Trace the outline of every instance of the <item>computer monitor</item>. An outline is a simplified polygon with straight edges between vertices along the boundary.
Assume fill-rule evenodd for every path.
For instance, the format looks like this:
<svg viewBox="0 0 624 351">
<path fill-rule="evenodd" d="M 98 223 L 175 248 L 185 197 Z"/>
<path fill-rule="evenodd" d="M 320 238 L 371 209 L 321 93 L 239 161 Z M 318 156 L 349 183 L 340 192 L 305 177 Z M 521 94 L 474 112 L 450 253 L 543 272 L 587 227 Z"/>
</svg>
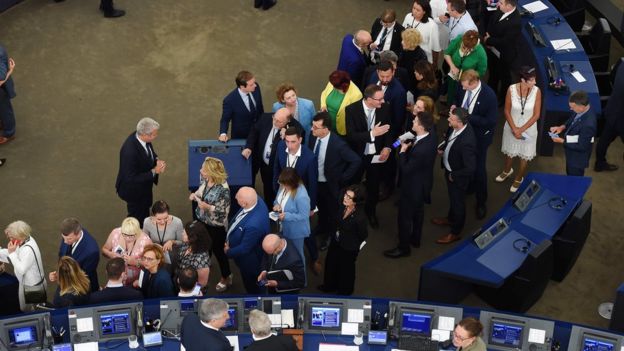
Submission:
<svg viewBox="0 0 624 351">
<path fill-rule="evenodd" d="M 31 314 L 7 319 L 0 321 L 0 344 L 9 351 L 18 350 L 25 350 L 44 347 L 45 340 L 46 317 L 49 322 L 49 313 Z"/>
<path fill-rule="evenodd" d="M 310 329 L 324 330 L 329 329 L 340 329 L 341 327 L 342 305 L 338 304 L 333 305 L 317 304 L 310 304 L 308 314 L 310 317 L 309 325 Z"/>
<path fill-rule="evenodd" d="M 196 314 L 197 312 L 197 300 L 193 299 L 189 300 L 180 300 L 179 303 L 179 312 L 180 316 L 184 316 L 190 314 Z"/>
<path fill-rule="evenodd" d="M 571 331 L 567 351 L 619 351 L 624 349 L 624 336 L 610 332 L 573 325 Z"/>
<path fill-rule="evenodd" d="M 342 327 L 344 322 L 358 320 L 358 333 L 364 335 L 368 335 L 371 325 L 371 319 L 372 301 L 368 299 L 334 298 L 310 297 L 299 297 L 298 301 L 297 314 L 294 316 L 297 327 L 304 330 L 304 333 L 312 333 L 334 335 L 342 335 Z"/>
<path fill-rule="evenodd" d="M 101 342 L 102 341 L 126 339 L 131 335 L 136 335 L 138 317 L 140 314 L 143 320 L 142 311 L 143 306 L 141 302 L 135 303 L 128 303 L 113 305 L 78 308 L 69 308 L 68 313 L 70 340 L 74 343 Z"/>
<path fill-rule="evenodd" d="M 434 312 L 432 311 L 404 308 L 400 310 L 400 334 L 408 334 L 431 337 L 431 329 Z"/>
<path fill-rule="evenodd" d="M 551 351 L 550 345 L 554 335 L 554 321 L 533 318 L 521 315 L 509 314 L 482 310 L 479 319 L 483 326 L 484 341 L 488 350 L 513 351 Z"/>
<path fill-rule="evenodd" d="M 221 329 L 225 331 L 238 331 L 238 304 L 235 304 L 229 303 L 228 312 L 229 317 L 225 324 Z"/>
<path fill-rule="evenodd" d="M 489 344 L 497 346 L 506 347 L 514 349 L 522 349 L 523 337 L 525 326 L 524 322 L 515 320 L 508 320 L 492 318 L 490 325 L 489 338 Z"/>
<path fill-rule="evenodd" d="M 430 337 L 436 336 L 436 339 L 442 338 L 446 331 L 447 335 L 462 318 L 463 312 L 462 308 L 420 303 L 414 303 L 398 301 L 390 301 L 388 304 L 388 315 L 387 326 L 390 336 L 396 338 L 401 335 L 408 334 L 417 336 Z M 439 341 L 447 341 L 445 339 Z"/>
<path fill-rule="evenodd" d="M 618 340 L 593 334 L 585 333 L 582 339 L 582 351 L 615 351 Z"/>
<path fill-rule="evenodd" d="M 99 314 L 98 316 L 100 337 L 109 339 L 123 337 L 130 335 L 132 331 L 132 323 L 133 325 L 132 312 L 129 310 L 125 309 L 120 311 L 107 311 Z"/>
</svg>

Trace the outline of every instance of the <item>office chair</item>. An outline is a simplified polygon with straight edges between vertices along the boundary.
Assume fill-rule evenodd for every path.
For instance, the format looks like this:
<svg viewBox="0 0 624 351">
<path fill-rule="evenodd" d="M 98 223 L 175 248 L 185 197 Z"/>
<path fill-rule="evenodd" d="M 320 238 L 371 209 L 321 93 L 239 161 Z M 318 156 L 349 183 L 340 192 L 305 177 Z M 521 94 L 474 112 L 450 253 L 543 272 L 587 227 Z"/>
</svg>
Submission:
<svg viewBox="0 0 624 351">
<path fill-rule="evenodd" d="M 594 71 L 608 71 L 608 66 L 611 41 L 611 30 L 608 21 L 604 18 L 599 18 L 587 34 L 581 34 L 577 36 L 587 54 Z"/>
<path fill-rule="evenodd" d="M 574 32 L 581 32 L 585 21 L 585 15 L 586 11 L 583 3 L 583 6 L 579 8 L 573 9 L 564 13 L 561 13 L 561 15 L 566 21 L 570 26 Z"/>
<path fill-rule="evenodd" d="M 620 57 L 611 67 L 610 71 L 602 72 L 594 72 L 599 92 L 602 110 L 603 112 L 606 105 L 612 94 L 613 87 L 616 75 L 618 68 L 623 67 L 622 62 L 624 62 L 624 57 Z M 599 128 L 601 130 L 600 125 Z M 600 133 L 597 134 L 600 135 Z"/>
<path fill-rule="evenodd" d="M 552 279 L 560 282 L 564 279 L 574 265 L 585 243 L 590 231 L 592 212 L 592 203 L 586 200 L 581 203 L 553 237 L 552 240 L 554 252 L 554 263 Z"/>
</svg>

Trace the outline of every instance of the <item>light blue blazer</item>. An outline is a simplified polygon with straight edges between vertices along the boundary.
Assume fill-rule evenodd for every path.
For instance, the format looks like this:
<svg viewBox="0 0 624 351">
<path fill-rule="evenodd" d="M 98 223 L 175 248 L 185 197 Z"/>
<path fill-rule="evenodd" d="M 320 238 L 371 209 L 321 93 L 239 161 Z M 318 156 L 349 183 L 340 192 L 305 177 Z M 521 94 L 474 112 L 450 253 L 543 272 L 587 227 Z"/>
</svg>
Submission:
<svg viewBox="0 0 624 351">
<path fill-rule="evenodd" d="M 294 200 L 292 197 L 287 201 L 283 211 L 285 215 L 282 224 L 283 237 L 290 239 L 301 239 L 309 236 L 311 232 L 310 227 L 310 199 L 305 187 L 302 183 L 298 188 Z M 275 204 L 279 204 L 279 199 L 275 199 Z"/>
<path fill-rule="evenodd" d="M 306 99 L 297 97 L 298 109 L 298 120 L 303 127 L 305 131 L 305 140 L 309 140 L 309 136 L 311 129 L 312 124 L 312 120 L 316 112 L 313 101 Z M 273 105 L 273 113 L 279 109 L 284 107 L 285 105 L 279 102 L 275 102 Z"/>
</svg>

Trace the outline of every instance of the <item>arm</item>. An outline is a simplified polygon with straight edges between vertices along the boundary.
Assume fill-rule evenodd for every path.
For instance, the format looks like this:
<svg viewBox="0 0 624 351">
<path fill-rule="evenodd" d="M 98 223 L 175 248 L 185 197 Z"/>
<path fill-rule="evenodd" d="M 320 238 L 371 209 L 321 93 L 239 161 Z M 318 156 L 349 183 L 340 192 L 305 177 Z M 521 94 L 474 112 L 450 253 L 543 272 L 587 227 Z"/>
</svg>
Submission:
<svg viewBox="0 0 624 351">
<path fill-rule="evenodd" d="M 136 184 L 141 183 L 152 182 L 154 179 L 154 174 L 152 169 L 148 170 L 144 172 L 138 172 L 137 167 L 140 163 L 138 159 L 138 150 L 134 149 L 132 143 L 125 143 L 120 152 L 120 168 L 124 170 L 125 183 L 132 183 Z"/>
<path fill-rule="evenodd" d="M 101 250 L 102 255 L 108 258 L 112 258 L 121 257 L 123 256 L 111 251 L 114 249 L 113 245 L 114 237 L 117 236 L 116 233 L 116 229 L 114 229 L 109 235 L 106 242 L 105 243 L 102 247 Z"/>
<path fill-rule="evenodd" d="M 321 93 L 320 102 L 320 109 L 326 111 L 327 109 L 326 100 L 328 96 L 331 92 L 333 88 L 334 87 L 329 83 L 328 82 L 325 88 Z"/>
<path fill-rule="evenodd" d="M 492 129 L 496 125 L 497 113 L 497 99 L 495 94 L 489 94 L 486 96 L 484 96 L 486 101 L 480 104 L 481 109 L 479 111 L 475 108 L 470 116 L 470 123 L 474 126 L 484 129 Z M 482 91 L 481 94 L 485 94 L 485 91 Z M 482 112 L 480 114 L 474 112 Z"/>
<path fill-rule="evenodd" d="M 284 280 L 278 281 L 278 289 L 292 289 L 303 288 L 305 285 L 305 272 L 303 262 L 302 260 L 296 260 L 289 266 L 284 269 L 290 270 L 293 275 L 293 280 L 289 281 L 290 280 Z"/>
<path fill-rule="evenodd" d="M 463 162 L 464 167 L 458 170 L 452 170 L 451 175 L 452 179 L 455 180 L 461 177 L 469 177 L 473 176 L 476 169 L 476 152 L 474 143 L 463 143 L 461 150 L 461 155 Z"/>
<path fill-rule="evenodd" d="M 487 66 L 488 62 L 487 58 L 487 54 L 485 50 L 481 44 L 478 44 L 476 49 L 475 50 L 474 54 L 476 55 L 476 62 L 475 69 L 479 74 L 480 78 L 484 76 L 488 67 Z"/>
<path fill-rule="evenodd" d="M 222 116 L 220 122 L 220 134 L 227 134 L 229 125 L 230 122 L 234 113 L 234 111 L 229 101 L 228 102 L 230 95 L 223 99 Z"/>
<path fill-rule="evenodd" d="M 341 147 L 339 149 L 340 157 L 345 164 L 346 164 L 346 168 L 343 170 L 340 182 L 342 184 L 339 184 L 341 187 L 354 177 L 358 171 L 361 165 L 361 158 L 357 156 L 353 150 L 345 143 L 341 143 Z"/>
<path fill-rule="evenodd" d="M 363 217 L 365 216 L 360 215 L 356 217 L 356 223 L 355 221 L 356 227 L 357 235 L 360 241 L 360 242 L 365 241 L 368 237 L 368 224 L 366 218 Z"/>
<path fill-rule="evenodd" d="M 308 187 L 304 188 L 307 192 L 309 199 L 309 204 L 310 208 L 308 209 L 308 213 L 316 207 L 317 194 L 318 170 L 318 163 L 315 155 L 311 154 L 313 155 L 313 160 L 308 165 L 307 173 L 308 181 Z"/>
<path fill-rule="evenodd" d="M 230 247 L 226 254 L 231 258 L 235 258 L 245 256 L 258 247 L 265 233 L 261 228 L 254 226 L 249 226 L 244 228 L 244 232 L 242 236 L 242 240 L 240 244 L 234 247 Z"/>
<path fill-rule="evenodd" d="M 0 66 L 0 77 L 4 77 L 4 79 L 0 81 L 0 86 L 1 86 L 7 81 L 8 81 L 14 69 L 15 65 L 15 64 L 12 58 L 9 58 L 8 61 L 9 65 L 8 68 L 4 67 L 5 66 Z"/>
<path fill-rule="evenodd" d="M 208 283 L 209 274 L 210 268 L 208 267 L 204 267 L 206 268 L 201 268 L 197 269 L 198 277 L 198 283 L 203 287 L 207 285 Z"/>
<path fill-rule="evenodd" d="M 564 139 L 564 147 L 571 150 L 583 152 L 592 149 L 592 139 L 596 133 L 596 119 L 594 115 L 590 115 L 580 128 L 579 137 L 577 143 L 569 143 Z"/>
<path fill-rule="evenodd" d="M 23 276 L 32 266 L 36 266 L 35 260 L 36 258 L 34 250 L 31 246 L 23 245 L 19 251 L 25 250 L 25 254 L 19 255 L 17 250 L 9 254 L 10 261 L 14 268 L 14 272 L 16 275 Z M 41 277 L 43 277 L 43 271 L 40 271 Z M 39 268 L 43 270 L 43 267 Z M 41 267 L 41 262 L 39 264 Z"/>
<path fill-rule="evenodd" d="M 276 193 L 279 189 L 279 185 L 278 181 L 280 173 L 281 173 L 282 167 L 280 159 L 281 157 L 279 153 L 280 148 L 278 147 L 284 144 L 280 141 L 279 143 L 278 141 L 276 148 L 277 148 L 275 157 L 273 175 L 273 188 Z"/>
<path fill-rule="evenodd" d="M 512 43 L 517 40 L 519 35 L 521 31 L 521 27 L 520 23 L 513 23 L 513 25 L 508 26 L 508 29 L 504 30 L 502 35 L 496 37 L 488 36 L 484 41 L 485 45 L 490 46 L 500 47 L 501 45 L 505 45 L 505 43 Z"/>
</svg>

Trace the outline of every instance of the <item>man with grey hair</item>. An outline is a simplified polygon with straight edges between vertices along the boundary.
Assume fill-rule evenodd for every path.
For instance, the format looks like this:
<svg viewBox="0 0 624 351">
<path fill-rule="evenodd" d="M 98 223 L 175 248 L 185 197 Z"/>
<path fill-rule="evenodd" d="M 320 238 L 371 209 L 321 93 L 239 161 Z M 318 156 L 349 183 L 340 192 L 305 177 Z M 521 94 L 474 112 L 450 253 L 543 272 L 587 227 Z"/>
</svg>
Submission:
<svg viewBox="0 0 624 351">
<path fill-rule="evenodd" d="M 249 324 L 254 342 L 245 349 L 247 351 L 297 351 L 298 349 L 292 337 L 285 335 L 273 335 L 271 332 L 271 321 L 266 313 L 258 310 L 252 310 L 249 315 Z"/>
<path fill-rule="evenodd" d="M 137 125 L 136 130 L 129 135 L 123 144 L 120 151 L 120 159 L 119 170 L 115 185 L 118 196 L 127 203 L 127 207 L 128 217 L 134 217 L 142 224 L 145 218 L 149 217 L 149 210 L 152 203 L 152 184 L 158 184 L 159 175 L 165 171 L 166 165 L 165 161 L 159 159 L 151 143 L 157 138 L 160 124 L 148 116 L 140 120 Z"/>
<path fill-rule="evenodd" d="M 224 327 L 229 317 L 227 302 L 217 299 L 208 298 L 203 301 L 200 306 L 198 315 L 192 314 L 187 315 L 184 319 L 181 326 L 181 343 L 186 351 L 231 351 L 232 347 L 228 340 L 220 330 L 220 328 Z"/>
</svg>

